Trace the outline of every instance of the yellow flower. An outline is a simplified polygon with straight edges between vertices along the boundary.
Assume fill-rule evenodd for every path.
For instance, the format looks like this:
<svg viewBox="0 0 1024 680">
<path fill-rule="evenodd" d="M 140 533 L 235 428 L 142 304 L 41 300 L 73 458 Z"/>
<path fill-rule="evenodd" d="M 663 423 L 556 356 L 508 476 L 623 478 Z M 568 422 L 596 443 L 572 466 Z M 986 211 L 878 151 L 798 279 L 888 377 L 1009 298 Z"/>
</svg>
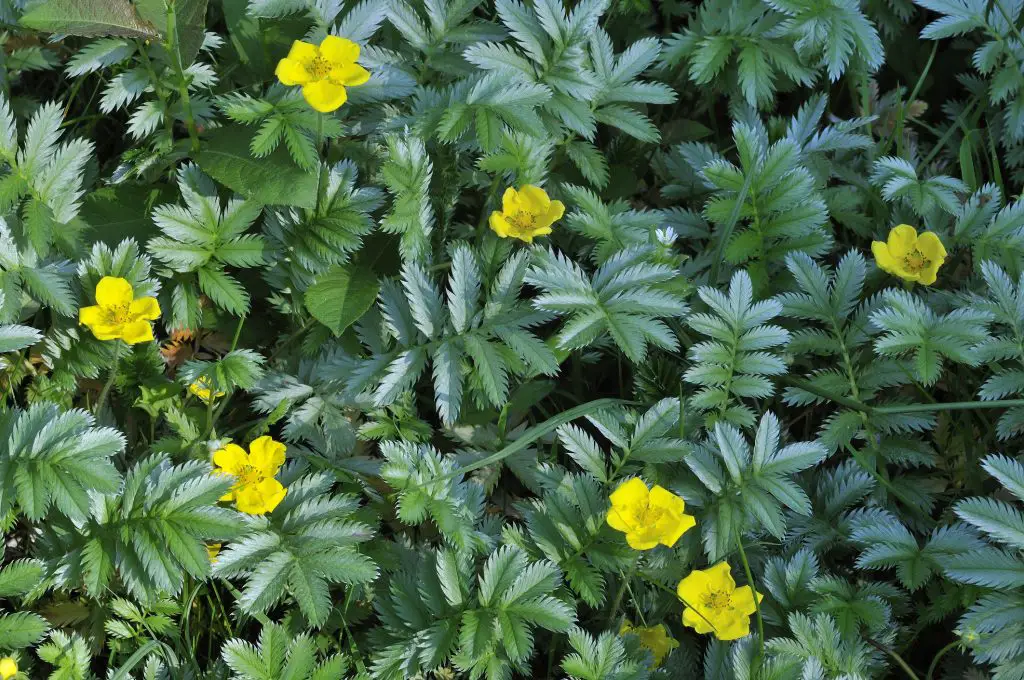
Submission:
<svg viewBox="0 0 1024 680">
<path fill-rule="evenodd" d="M 18 666 L 14 659 L 10 657 L 5 657 L 0 660 L 0 679 L 4 680 L 8 680 L 18 674 Z"/>
<path fill-rule="evenodd" d="M 902 224 L 891 229 L 886 242 L 872 241 L 872 252 L 880 269 L 908 281 L 915 281 L 928 286 L 935 282 L 938 269 L 943 263 L 947 253 L 939 238 L 935 233 L 928 231 L 918 235 L 916 229 L 908 225 Z"/>
<path fill-rule="evenodd" d="M 685 505 L 682 498 L 657 485 L 649 490 L 640 478 L 632 478 L 618 486 L 610 496 L 611 506 L 607 516 L 607 522 L 612 528 L 625 533 L 628 545 L 637 550 L 648 550 L 661 544 L 672 548 L 684 532 L 695 526 L 695 518 L 684 513 Z"/>
<path fill-rule="evenodd" d="M 275 74 L 281 83 L 288 86 L 301 85 L 304 98 L 311 107 L 320 112 L 333 112 L 347 101 L 346 86 L 357 86 L 366 83 L 370 77 L 370 73 L 356 62 L 360 54 L 359 45 L 347 39 L 329 35 L 318 46 L 300 41 L 294 41 L 287 57 L 279 61 Z"/>
<path fill-rule="evenodd" d="M 501 238 L 514 237 L 529 243 L 536 237 L 552 233 L 551 225 L 564 215 L 564 204 L 557 200 L 551 200 L 544 190 L 532 185 L 524 185 L 518 190 L 511 187 L 507 188 L 503 195 L 501 211 L 493 211 L 489 219 L 490 228 Z"/>
<path fill-rule="evenodd" d="M 234 500 L 239 511 L 249 514 L 264 514 L 273 510 L 286 495 L 286 489 L 274 478 L 285 460 L 286 446 L 266 435 L 251 442 L 249 453 L 238 445 L 229 444 L 213 453 L 213 462 L 216 467 L 215 473 L 236 476 L 236 482 L 220 500 L 225 501 Z"/>
<path fill-rule="evenodd" d="M 95 293 L 96 305 L 80 308 L 80 323 L 86 325 L 98 340 L 113 340 L 120 339 L 129 344 L 134 344 L 154 340 L 152 326 L 149 322 L 160 317 L 161 311 L 156 298 L 152 297 L 135 298 L 132 286 L 126 279 L 106 276 L 97 283 Z"/>
<path fill-rule="evenodd" d="M 672 650 L 678 647 L 679 643 L 667 634 L 667 628 L 661 624 L 651 627 L 634 627 L 628 620 L 623 622 L 618 635 L 633 634 L 639 637 L 641 647 L 648 649 L 652 652 L 654 659 L 652 668 L 659 667 Z"/>
<path fill-rule="evenodd" d="M 723 561 L 705 570 L 694 570 L 678 584 L 677 595 L 686 605 L 682 619 L 684 625 L 694 628 L 697 633 L 705 634 L 712 631 L 719 640 L 733 640 L 746 636 L 750 629 L 750 615 L 755 613 L 754 591 L 749 585 L 737 588 L 731 574 L 729 564 Z M 763 594 L 757 593 L 758 603 L 763 599 Z"/>
<path fill-rule="evenodd" d="M 222 544 L 220 543 L 213 543 L 211 544 L 207 544 L 206 547 L 211 564 L 216 563 L 220 550 L 221 552 Z"/>
<path fill-rule="evenodd" d="M 200 399 L 203 403 L 209 403 L 211 398 L 211 385 L 209 380 L 205 377 L 201 376 L 189 386 L 189 391 Z M 225 396 L 225 392 L 217 391 L 212 394 L 213 400 Z"/>
</svg>

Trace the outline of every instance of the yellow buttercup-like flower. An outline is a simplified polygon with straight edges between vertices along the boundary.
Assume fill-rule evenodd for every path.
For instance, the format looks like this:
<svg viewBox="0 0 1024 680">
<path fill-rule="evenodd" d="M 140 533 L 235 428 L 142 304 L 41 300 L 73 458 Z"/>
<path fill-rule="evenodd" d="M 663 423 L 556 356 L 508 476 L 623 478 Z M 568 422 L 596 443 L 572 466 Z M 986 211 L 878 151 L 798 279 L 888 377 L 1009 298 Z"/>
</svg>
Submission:
<svg viewBox="0 0 1024 680">
<path fill-rule="evenodd" d="M 18 667 L 16 661 L 10 657 L 5 657 L 0 660 L 0 680 L 8 680 L 18 674 Z"/>
<path fill-rule="evenodd" d="M 925 285 L 929 285 L 935 282 L 938 269 L 943 263 L 947 253 L 939 238 L 935 233 L 927 231 L 919 235 L 914 227 L 902 224 L 891 229 L 886 242 L 873 241 L 871 248 L 877 264 L 882 270 L 906 280 L 918 282 Z"/>
<path fill-rule="evenodd" d="M 628 620 L 623 622 L 618 635 L 633 634 L 638 636 L 641 647 L 648 649 L 652 652 L 654 659 L 652 668 L 659 667 L 672 650 L 679 646 L 678 641 L 668 635 L 667 629 L 662 623 L 652 627 L 634 626 Z"/>
<path fill-rule="evenodd" d="M 241 446 L 229 444 L 213 453 L 213 462 L 216 467 L 215 472 L 236 477 L 236 482 L 220 500 L 225 501 L 235 501 L 238 510 L 248 514 L 264 514 L 273 510 L 283 500 L 287 491 L 279 481 L 274 478 L 278 471 L 285 461 L 286 446 L 266 435 L 251 442 L 248 454 Z"/>
<path fill-rule="evenodd" d="M 120 339 L 129 344 L 152 341 L 154 337 L 151 322 L 160 317 L 161 311 L 156 298 L 152 297 L 135 298 L 132 285 L 123 278 L 105 276 L 98 283 L 95 290 L 96 305 L 81 308 L 79 314 L 80 323 L 86 325 L 98 340 L 113 340 Z"/>
<path fill-rule="evenodd" d="M 347 101 L 346 87 L 362 85 L 368 81 L 370 73 L 356 62 L 361 54 L 359 45 L 347 39 L 329 35 L 318 46 L 300 41 L 294 41 L 287 57 L 279 62 L 275 72 L 281 83 L 289 86 L 300 85 L 305 99 L 312 108 L 320 112 L 333 112 Z"/>
<path fill-rule="evenodd" d="M 213 543 L 211 544 L 207 544 L 206 547 L 208 554 L 209 559 L 212 564 L 216 563 L 220 550 L 221 552 L 222 544 L 220 543 Z"/>
<path fill-rule="evenodd" d="M 529 243 L 536 237 L 552 233 L 551 225 L 564 215 L 564 204 L 557 200 L 551 200 L 545 190 L 532 185 L 525 185 L 518 189 L 508 187 L 503 195 L 501 211 L 493 211 L 489 219 L 490 228 L 502 238 L 513 237 Z"/>
<path fill-rule="evenodd" d="M 189 385 L 189 391 L 200 399 L 203 403 L 210 403 L 212 393 L 212 399 L 216 399 L 225 396 L 225 392 L 219 391 L 213 392 L 211 388 L 211 382 L 205 377 L 201 376 L 194 382 Z"/>
<path fill-rule="evenodd" d="M 633 478 L 621 484 L 610 496 L 611 506 L 607 516 L 607 522 L 612 528 L 625 533 L 628 545 L 637 550 L 648 550 L 660 544 L 670 547 L 674 546 L 683 533 L 695 526 L 695 520 L 692 516 L 684 514 L 685 504 L 682 498 L 657 485 L 649 490 L 645 483 L 639 478 Z"/>
<path fill-rule="evenodd" d="M 682 619 L 683 624 L 693 628 L 700 634 L 713 633 L 719 640 L 733 640 L 746 636 L 750 630 L 750 615 L 755 613 L 754 591 L 749 585 L 737 588 L 728 563 L 723 561 L 705 570 L 694 570 L 678 584 L 677 595 L 686 605 Z M 763 599 L 763 594 L 757 593 L 758 603 Z"/>
</svg>

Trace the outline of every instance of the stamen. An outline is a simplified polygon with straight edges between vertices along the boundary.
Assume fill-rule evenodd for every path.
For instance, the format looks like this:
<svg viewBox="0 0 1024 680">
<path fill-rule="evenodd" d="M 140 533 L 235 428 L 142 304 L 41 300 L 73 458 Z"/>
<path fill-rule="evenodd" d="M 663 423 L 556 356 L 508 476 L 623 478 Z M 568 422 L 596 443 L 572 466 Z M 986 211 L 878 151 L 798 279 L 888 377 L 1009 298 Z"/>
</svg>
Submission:
<svg viewBox="0 0 1024 680">
<path fill-rule="evenodd" d="M 711 590 L 704 597 L 704 605 L 706 608 L 715 610 L 727 608 L 731 606 L 731 594 L 725 591 L 717 591 Z"/>
<path fill-rule="evenodd" d="M 908 271 L 915 274 L 924 269 L 930 268 L 931 260 L 924 255 L 919 249 L 915 249 L 903 258 L 904 268 Z"/>
<path fill-rule="evenodd" d="M 307 64 L 307 69 L 314 80 L 321 80 L 327 78 L 332 68 L 331 62 L 319 55 L 312 60 Z"/>
</svg>

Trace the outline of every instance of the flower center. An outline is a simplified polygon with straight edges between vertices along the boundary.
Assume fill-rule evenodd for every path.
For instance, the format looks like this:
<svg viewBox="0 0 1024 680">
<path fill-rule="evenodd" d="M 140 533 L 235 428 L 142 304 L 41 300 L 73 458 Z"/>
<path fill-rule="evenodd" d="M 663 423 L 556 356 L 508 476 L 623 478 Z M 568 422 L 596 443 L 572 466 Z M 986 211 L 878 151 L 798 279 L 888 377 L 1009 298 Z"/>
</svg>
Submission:
<svg viewBox="0 0 1024 680">
<path fill-rule="evenodd" d="M 704 607 L 713 610 L 719 610 L 731 607 L 731 594 L 723 590 L 709 590 L 704 596 L 703 601 Z"/>
<path fill-rule="evenodd" d="M 263 478 L 262 472 L 258 469 L 250 465 L 245 465 L 238 471 L 236 486 L 247 486 L 259 483 Z"/>
<path fill-rule="evenodd" d="M 653 527 L 662 517 L 665 513 L 664 508 L 648 505 L 639 513 L 638 522 L 642 527 Z"/>
<path fill-rule="evenodd" d="M 534 230 L 538 216 L 520 209 L 507 218 L 509 222 L 521 232 L 528 232 Z"/>
<path fill-rule="evenodd" d="M 332 68 L 331 63 L 323 57 L 318 55 L 307 64 L 307 69 L 311 76 L 315 80 L 322 80 L 327 78 Z"/>
<path fill-rule="evenodd" d="M 130 304 L 121 304 L 106 307 L 105 310 L 108 324 L 113 325 L 122 325 L 128 323 L 130 319 Z"/>
<path fill-rule="evenodd" d="M 903 259 L 904 268 L 908 271 L 915 274 L 931 266 L 931 260 L 924 255 L 920 250 L 915 248 L 913 251 L 906 255 Z"/>
</svg>

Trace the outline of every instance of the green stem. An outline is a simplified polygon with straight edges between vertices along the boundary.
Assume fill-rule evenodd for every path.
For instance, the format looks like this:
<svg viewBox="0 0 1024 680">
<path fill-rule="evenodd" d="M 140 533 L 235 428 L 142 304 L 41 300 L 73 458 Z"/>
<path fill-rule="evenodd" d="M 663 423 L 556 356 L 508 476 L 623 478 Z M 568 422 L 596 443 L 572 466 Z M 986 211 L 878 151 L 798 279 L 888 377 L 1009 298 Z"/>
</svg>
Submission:
<svg viewBox="0 0 1024 680">
<path fill-rule="evenodd" d="M 827 389 L 816 385 L 806 380 L 799 378 L 786 376 L 781 379 L 783 383 L 795 388 L 800 389 L 856 411 L 866 413 L 870 413 L 876 409 L 863 403 L 856 399 L 852 399 L 838 394 Z"/>
<path fill-rule="evenodd" d="M 739 555 L 748 584 L 751 589 L 755 607 L 755 612 L 758 631 L 758 651 L 756 659 L 756 665 L 759 669 L 764 655 L 764 647 L 765 639 L 763 619 L 752 573 L 743 545 L 741 534 L 738 526 L 734 526 L 734 531 Z"/>
<path fill-rule="evenodd" d="M 928 668 L 926 675 L 926 680 L 931 680 L 941 658 L 947 653 L 961 644 L 960 640 L 955 640 L 942 648 L 934 657 Z"/>
<path fill-rule="evenodd" d="M 195 120 L 188 89 L 188 79 L 186 78 L 179 48 L 176 21 L 175 3 L 171 2 L 167 4 L 167 43 L 178 78 L 178 91 L 185 114 L 187 128 L 190 136 L 192 153 L 197 154 L 200 149 L 200 143 L 197 126 Z"/>
<path fill-rule="evenodd" d="M 876 407 L 872 409 L 875 413 L 880 414 L 921 413 L 940 411 L 967 410 L 1024 407 L 1024 399 L 1013 399 L 1011 400 L 971 401 L 924 404 L 911 404 Z"/>
<path fill-rule="evenodd" d="M 114 355 L 109 373 L 108 378 L 101 391 L 94 409 L 94 413 L 98 416 L 101 412 L 111 390 L 116 377 L 122 348 L 122 340 L 115 340 Z"/>
<path fill-rule="evenodd" d="M 845 448 L 858 465 L 866 472 L 870 475 L 906 506 L 908 510 L 917 515 L 919 519 L 930 522 L 931 518 L 918 507 L 916 503 L 911 500 L 907 499 L 905 495 L 894 486 L 891 481 L 881 474 L 873 466 L 869 465 L 851 445 L 847 444 Z M 876 456 L 881 457 L 881 454 L 876 451 Z"/>
<path fill-rule="evenodd" d="M 894 139 L 897 146 L 897 155 L 903 156 L 903 137 L 905 118 L 907 105 L 913 103 L 923 85 L 924 80 L 932 67 L 937 51 L 939 41 L 935 41 L 925 67 L 917 81 L 909 97 L 905 102 L 901 102 L 897 114 L 897 118 L 893 134 L 886 142 L 882 150 L 880 155 L 886 155 Z"/>
<path fill-rule="evenodd" d="M 910 678 L 913 680 L 921 680 L 908 664 L 893 650 L 885 646 L 870 638 L 864 638 L 868 643 L 877 649 L 889 655 L 906 674 Z"/>
<path fill-rule="evenodd" d="M 146 44 L 141 41 L 137 40 L 137 48 L 143 63 L 163 110 L 163 117 L 165 129 L 168 137 L 168 145 L 172 146 L 174 142 L 174 124 L 167 95 L 153 65 L 148 53 Z"/>
<path fill-rule="evenodd" d="M 605 627 L 609 628 L 614 621 L 620 605 L 630 581 L 633 577 L 638 568 L 640 559 L 638 556 L 628 571 L 626 575 L 622 576 L 622 580 L 611 605 Z"/>
<path fill-rule="evenodd" d="M 207 405 L 207 428 L 203 438 L 208 441 L 213 434 L 215 425 L 221 415 L 229 402 L 231 395 L 226 395 L 214 412 L 215 392 L 215 385 L 210 394 L 210 399 Z M 243 315 L 240 317 L 235 330 L 229 352 L 235 351 L 240 338 L 240 334 L 247 317 Z"/>
</svg>

